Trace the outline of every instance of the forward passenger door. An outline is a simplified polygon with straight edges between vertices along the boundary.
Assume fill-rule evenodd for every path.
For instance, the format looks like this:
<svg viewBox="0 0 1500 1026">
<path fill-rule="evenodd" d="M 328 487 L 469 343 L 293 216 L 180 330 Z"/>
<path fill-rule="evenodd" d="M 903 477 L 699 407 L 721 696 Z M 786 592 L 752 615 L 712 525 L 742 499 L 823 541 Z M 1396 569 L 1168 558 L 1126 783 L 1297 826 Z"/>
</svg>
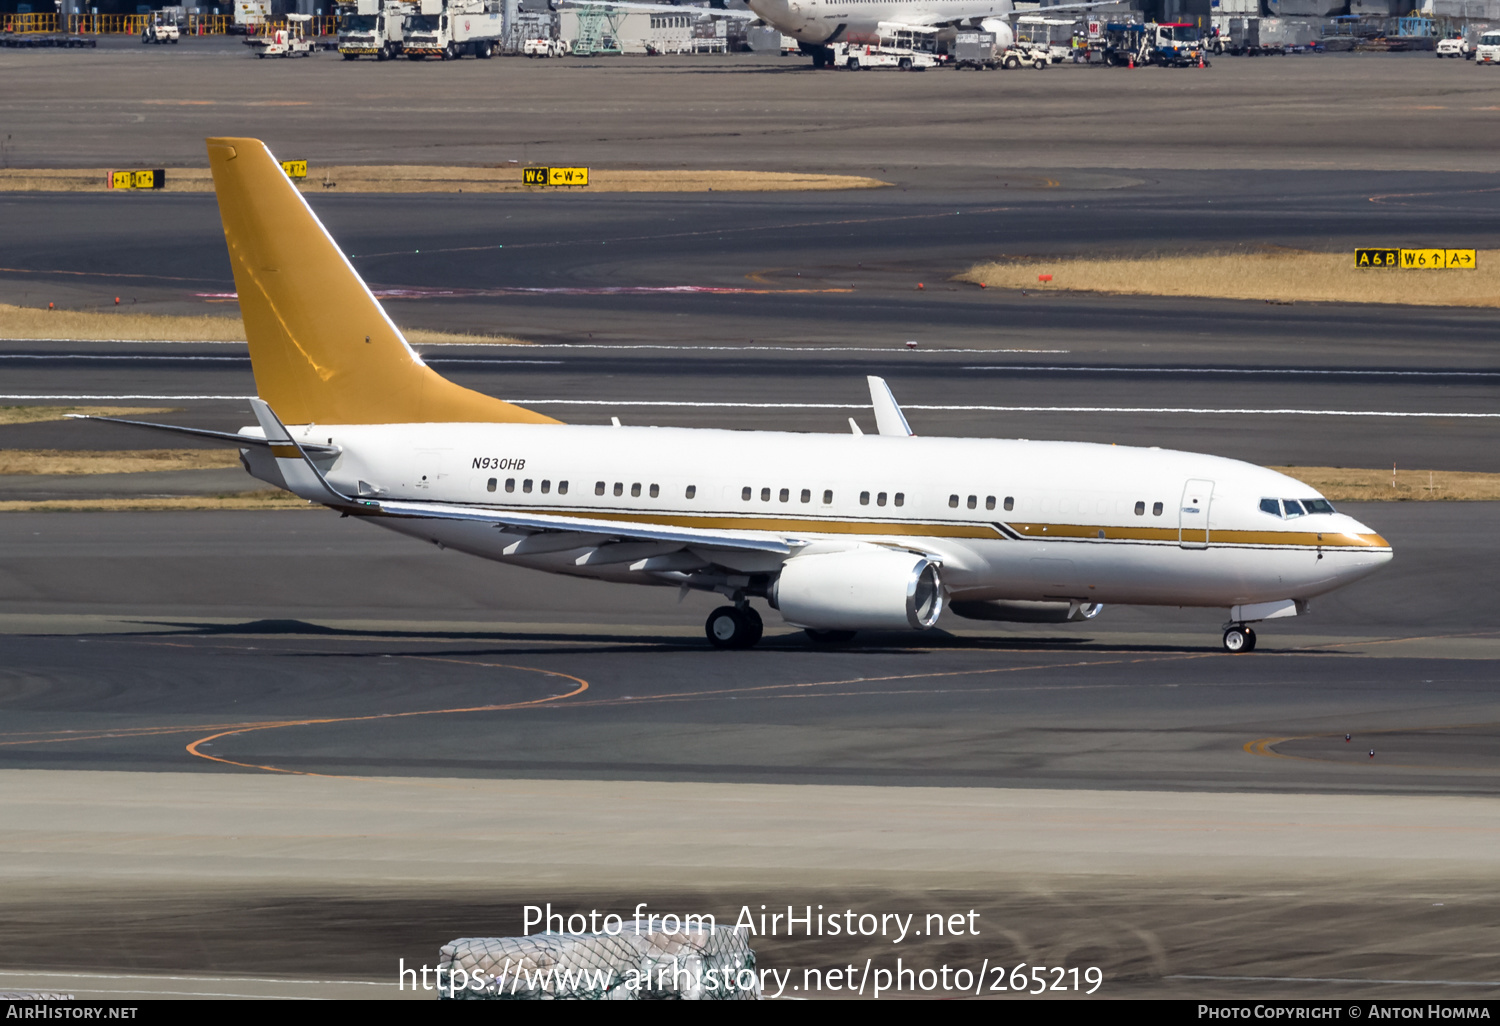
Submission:
<svg viewBox="0 0 1500 1026">
<path fill-rule="evenodd" d="M 1181 547 L 1191 549 L 1205 549 L 1209 543 L 1209 513 L 1214 482 L 1203 480 L 1191 480 L 1186 483 L 1179 510 L 1179 543 Z"/>
</svg>

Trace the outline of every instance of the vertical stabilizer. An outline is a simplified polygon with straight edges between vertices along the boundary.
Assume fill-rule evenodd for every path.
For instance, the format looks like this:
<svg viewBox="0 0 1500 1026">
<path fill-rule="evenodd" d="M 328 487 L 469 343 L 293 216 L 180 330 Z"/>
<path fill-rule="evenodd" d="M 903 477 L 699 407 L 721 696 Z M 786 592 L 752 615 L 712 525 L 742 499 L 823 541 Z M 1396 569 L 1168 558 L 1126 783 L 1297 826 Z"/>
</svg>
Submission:
<svg viewBox="0 0 1500 1026">
<path fill-rule="evenodd" d="M 391 321 L 264 144 L 257 139 L 208 139 L 208 153 L 259 395 L 288 423 L 356 424 L 454 422 L 556 423 L 553 419 L 452 383 L 427 367 Z"/>
</svg>

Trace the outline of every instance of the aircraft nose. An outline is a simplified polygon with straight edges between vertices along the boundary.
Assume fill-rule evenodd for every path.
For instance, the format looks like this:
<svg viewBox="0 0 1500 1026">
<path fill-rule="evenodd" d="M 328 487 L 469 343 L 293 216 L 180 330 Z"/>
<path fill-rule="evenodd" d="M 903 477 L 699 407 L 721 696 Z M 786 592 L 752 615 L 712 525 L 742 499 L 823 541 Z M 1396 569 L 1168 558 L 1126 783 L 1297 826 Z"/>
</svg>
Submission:
<svg viewBox="0 0 1500 1026">
<path fill-rule="evenodd" d="M 1352 518 L 1344 517 L 1345 524 L 1340 525 L 1341 545 L 1351 557 L 1347 562 L 1351 576 L 1362 576 L 1390 562 L 1394 555 L 1393 548 L 1388 540 L 1371 528 Z"/>
</svg>

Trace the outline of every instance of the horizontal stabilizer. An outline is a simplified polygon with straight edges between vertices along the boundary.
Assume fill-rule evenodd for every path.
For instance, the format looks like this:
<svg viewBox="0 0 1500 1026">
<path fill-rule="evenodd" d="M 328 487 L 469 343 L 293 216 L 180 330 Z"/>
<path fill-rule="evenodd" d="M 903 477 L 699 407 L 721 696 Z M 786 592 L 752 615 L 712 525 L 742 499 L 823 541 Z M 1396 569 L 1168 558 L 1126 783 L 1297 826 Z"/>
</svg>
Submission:
<svg viewBox="0 0 1500 1026">
<path fill-rule="evenodd" d="M 119 418 L 93 415 L 71 414 L 69 418 L 101 421 L 186 435 L 214 442 L 241 447 L 267 447 L 272 444 L 268 439 L 229 432 L 137 421 Z M 343 450 L 337 445 L 303 443 L 301 448 L 310 454 L 319 455 L 337 455 Z"/>
</svg>

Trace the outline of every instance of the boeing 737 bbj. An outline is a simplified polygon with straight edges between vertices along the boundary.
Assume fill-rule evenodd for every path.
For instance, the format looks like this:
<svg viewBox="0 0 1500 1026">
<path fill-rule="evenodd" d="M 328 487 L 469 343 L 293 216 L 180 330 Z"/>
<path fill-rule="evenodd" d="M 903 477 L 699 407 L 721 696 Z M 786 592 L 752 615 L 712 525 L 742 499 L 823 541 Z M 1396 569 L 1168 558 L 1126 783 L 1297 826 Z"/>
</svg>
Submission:
<svg viewBox="0 0 1500 1026">
<path fill-rule="evenodd" d="M 250 401 L 258 424 L 235 433 L 153 425 L 237 445 L 248 473 L 350 517 L 482 557 L 545 571 L 604 580 L 720 593 L 728 601 L 706 619 L 707 639 L 721 649 L 753 646 L 763 630 L 756 599 L 819 642 L 842 640 L 859 630 L 924 630 L 946 613 L 979 620 L 1053 622 L 1091 619 L 1107 603 L 1227 608 L 1223 644 L 1232 653 L 1255 648 L 1254 621 L 1304 613 L 1309 600 L 1365 576 L 1392 559 L 1387 541 L 1293 478 L 1243 462 L 1187 452 L 1068 442 L 915 437 L 884 381 L 870 378 L 878 435 L 570 425 L 452 383 L 436 374 L 407 343 L 265 146 L 258 139 L 209 139 L 208 151 L 259 398 Z"/>
</svg>

